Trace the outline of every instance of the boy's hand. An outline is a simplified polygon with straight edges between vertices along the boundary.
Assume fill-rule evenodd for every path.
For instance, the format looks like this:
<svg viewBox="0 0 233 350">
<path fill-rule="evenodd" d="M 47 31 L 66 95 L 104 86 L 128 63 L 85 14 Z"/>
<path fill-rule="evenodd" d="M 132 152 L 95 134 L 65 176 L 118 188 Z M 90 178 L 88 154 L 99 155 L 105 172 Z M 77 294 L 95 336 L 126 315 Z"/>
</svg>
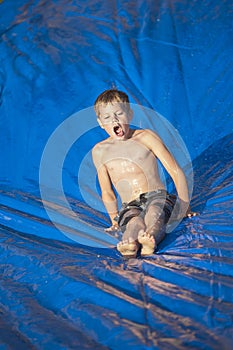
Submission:
<svg viewBox="0 0 233 350">
<path fill-rule="evenodd" d="M 118 224 L 116 224 L 118 223 L 114 224 L 110 227 L 104 230 L 106 232 L 115 232 L 120 230 Z"/>
<path fill-rule="evenodd" d="M 190 207 L 189 205 L 187 212 L 186 213 L 186 217 L 190 217 L 189 218 L 199 215 L 198 214 L 197 212 L 192 212 Z"/>
<path fill-rule="evenodd" d="M 187 217 L 190 218 L 191 218 L 198 215 L 198 213 L 197 212 L 193 212 L 191 209 L 190 205 L 187 203 L 181 200 L 180 201 L 180 205 L 179 210 L 178 219 L 182 219 Z"/>
</svg>

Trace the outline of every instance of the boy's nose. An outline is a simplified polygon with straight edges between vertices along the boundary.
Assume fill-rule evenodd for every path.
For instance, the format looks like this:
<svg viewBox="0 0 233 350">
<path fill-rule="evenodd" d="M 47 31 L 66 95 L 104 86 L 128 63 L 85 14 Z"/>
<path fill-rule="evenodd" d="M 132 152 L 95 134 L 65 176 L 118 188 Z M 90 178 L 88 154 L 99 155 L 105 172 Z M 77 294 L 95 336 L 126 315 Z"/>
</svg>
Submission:
<svg viewBox="0 0 233 350">
<path fill-rule="evenodd" d="M 119 119 L 116 117 L 118 116 L 114 114 L 112 118 L 113 123 L 114 122 L 117 121 L 118 123 Z"/>
</svg>

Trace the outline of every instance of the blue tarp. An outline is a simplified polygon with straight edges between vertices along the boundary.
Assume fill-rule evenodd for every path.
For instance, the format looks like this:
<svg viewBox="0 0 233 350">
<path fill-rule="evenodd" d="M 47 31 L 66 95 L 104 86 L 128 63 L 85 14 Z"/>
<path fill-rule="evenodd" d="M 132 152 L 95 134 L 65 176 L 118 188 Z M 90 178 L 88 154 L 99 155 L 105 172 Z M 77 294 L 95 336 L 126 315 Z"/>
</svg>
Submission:
<svg viewBox="0 0 233 350">
<path fill-rule="evenodd" d="M 135 350 L 166 349 L 232 349 L 233 342 L 233 137 L 232 91 L 233 87 L 232 2 L 228 0 L 167 0 L 138 0 L 134 1 L 94 0 L 0 0 L 0 60 L 0 147 L 1 151 L 0 172 L 0 246 L 1 250 L 0 309 L 0 349 L 55 349 L 130 349 Z M 132 105 L 140 105 L 154 111 L 154 116 L 138 116 L 137 126 L 159 127 L 163 135 L 169 134 L 170 147 L 191 165 L 192 209 L 199 212 L 199 216 L 184 220 L 168 234 L 153 257 L 124 260 L 115 248 L 118 238 L 105 234 L 104 229 L 110 224 L 101 202 L 95 170 L 90 155 L 92 146 L 106 136 L 96 122 L 92 106 L 99 93 L 113 86 L 128 93 Z M 175 141 L 175 136 L 180 137 L 179 146 Z"/>
</svg>

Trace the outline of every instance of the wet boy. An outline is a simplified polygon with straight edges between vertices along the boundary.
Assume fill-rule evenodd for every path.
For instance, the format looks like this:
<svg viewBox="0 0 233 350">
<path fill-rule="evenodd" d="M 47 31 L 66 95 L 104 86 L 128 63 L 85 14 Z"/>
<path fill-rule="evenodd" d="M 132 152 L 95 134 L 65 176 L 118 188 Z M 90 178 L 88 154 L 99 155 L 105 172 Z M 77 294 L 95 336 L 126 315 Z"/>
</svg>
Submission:
<svg viewBox="0 0 233 350">
<path fill-rule="evenodd" d="M 189 195 L 185 175 L 158 135 L 150 130 L 135 130 L 130 128 L 130 122 L 133 116 L 133 112 L 130 106 L 128 97 L 124 92 L 113 89 L 107 90 L 100 94 L 95 102 L 95 111 L 97 115 L 99 125 L 108 133 L 110 137 L 94 146 L 92 153 L 93 161 L 97 170 L 103 201 L 112 223 L 111 227 L 106 231 L 113 231 L 119 229 L 123 232 L 122 241 L 117 244 L 118 251 L 125 257 L 135 257 L 140 249 L 142 257 L 153 254 L 157 246 L 165 236 L 165 228 L 175 204 L 176 197 L 167 193 L 158 173 L 157 159 L 159 159 L 173 180 L 176 187 L 179 200 L 179 216 L 193 215 L 189 209 Z M 116 196 L 113 187 L 118 192 L 122 203 L 122 207 L 119 212 Z"/>
</svg>

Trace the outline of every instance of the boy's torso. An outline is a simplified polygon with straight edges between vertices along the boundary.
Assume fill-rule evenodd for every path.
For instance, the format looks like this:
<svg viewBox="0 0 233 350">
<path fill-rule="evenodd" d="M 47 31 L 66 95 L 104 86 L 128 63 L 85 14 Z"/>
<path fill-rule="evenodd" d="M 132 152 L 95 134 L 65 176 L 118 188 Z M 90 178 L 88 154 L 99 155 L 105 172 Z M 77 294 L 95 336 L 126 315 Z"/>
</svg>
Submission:
<svg viewBox="0 0 233 350">
<path fill-rule="evenodd" d="M 149 192 L 158 189 L 163 189 L 164 187 L 158 174 L 157 157 L 143 144 L 143 137 L 145 137 L 145 132 L 142 130 L 137 130 L 133 133 L 132 137 L 127 140 L 121 141 L 117 141 L 110 139 L 110 138 L 101 143 L 102 152 L 101 163 L 105 165 L 107 169 L 112 182 L 121 198 L 122 202 L 128 202 L 137 198 L 138 198 L 141 193 Z"/>
</svg>

